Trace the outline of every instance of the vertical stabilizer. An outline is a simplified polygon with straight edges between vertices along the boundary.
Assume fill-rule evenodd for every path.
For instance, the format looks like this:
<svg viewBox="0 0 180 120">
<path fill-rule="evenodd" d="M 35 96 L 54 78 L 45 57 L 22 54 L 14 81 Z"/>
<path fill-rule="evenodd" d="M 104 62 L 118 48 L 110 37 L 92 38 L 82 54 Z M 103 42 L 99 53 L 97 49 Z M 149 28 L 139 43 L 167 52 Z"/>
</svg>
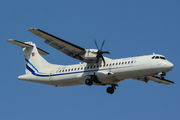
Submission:
<svg viewBox="0 0 180 120">
<path fill-rule="evenodd" d="M 27 42 L 25 43 L 31 45 L 34 47 L 27 47 L 23 48 L 25 63 L 26 70 L 26 74 L 30 73 L 31 71 L 32 73 L 32 69 L 34 72 L 40 73 L 40 71 L 42 71 L 47 68 L 48 68 L 50 64 L 39 54 L 37 49 L 36 45 L 31 42 Z"/>
<path fill-rule="evenodd" d="M 31 42 L 25 42 L 25 43 L 15 40 L 9 39 L 11 40 L 7 40 L 7 41 L 12 43 L 23 48 L 24 57 L 25 61 L 25 65 L 26 71 L 25 69 L 26 74 L 37 72 L 35 73 L 39 73 L 50 67 L 51 64 L 46 61 L 40 54 L 41 54 L 45 55 L 50 54 L 46 52 L 38 48 L 37 48 L 35 44 Z"/>
</svg>

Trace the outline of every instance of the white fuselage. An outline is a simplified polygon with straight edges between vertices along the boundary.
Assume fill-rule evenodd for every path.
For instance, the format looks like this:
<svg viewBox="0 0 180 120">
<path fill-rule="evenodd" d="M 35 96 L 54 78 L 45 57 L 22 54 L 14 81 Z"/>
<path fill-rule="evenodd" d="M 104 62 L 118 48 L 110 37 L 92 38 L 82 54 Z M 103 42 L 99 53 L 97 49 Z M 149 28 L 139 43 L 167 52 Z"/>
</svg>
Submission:
<svg viewBox="0 0 180 120">
<path fill-rule="evenodd" d="M 23 75 L 18 77 L 18 79 L 23 80 L 40 83 L 51 85 L 60 86 L 67 86 L 85 84 L 85 80 L 92 75 L 96 75 L 97 76 L 99 81 L 103 83 L 101 84 L 97 83 L 99 84 L 94 83 L 92 83 L 97 85 L 108 84 L 114 84 L 119 82 L 125 79 L 132 78 L 136 78 L 146 76 L 151 76 L 156 75 L 160 72 L 168 73 L 173 67 L 172 63 L 165 59 L 161 59 L 160 56 L 164 57 L 161 55 L 156 55 L 158 54 L 154 55 L 140 56 L 127 58 L 119 59 L 110 60 L 112 59 L 106 59 L 106 64 L 104 67 L 104 63 L 101 61 L 95 66 L 92 64 L 83 63 L 83 64 L 70 65 L 66 66 L 56 65 L 51 65 L 51 67 L 39 72 L 33 72 L 31 71 L 35 71 L 32 67 L 28 69 L 32 72 L 30 74 Z M 159 56 L 159 59 L 152 59 L 153 56 Z"/>
</svg>

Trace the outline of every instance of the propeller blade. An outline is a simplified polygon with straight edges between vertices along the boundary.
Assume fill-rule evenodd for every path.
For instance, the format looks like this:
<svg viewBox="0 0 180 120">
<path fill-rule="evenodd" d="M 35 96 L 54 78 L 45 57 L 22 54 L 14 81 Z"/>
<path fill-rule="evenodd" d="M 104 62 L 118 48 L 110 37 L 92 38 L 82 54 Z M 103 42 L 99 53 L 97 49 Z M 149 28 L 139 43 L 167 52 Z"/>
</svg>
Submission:
<svg viewBox="0 0 180 120">
<path fill-rule="evenodd" d="M 96 45 L 96 46 L 98 49 L 99 51 L 99 48 L 97 44 L 96 39 L 94 39 L 94 41 Z"/>
<path fill-rule="evenodd" d="M 104 63 L 104 67 L 105 65 L 105 61 L 103 56 L 101 57 Z"/>
<path fill-rule="evenodd" d="M 110 52 L 106 51 L 102 52 L 105 53 L 110 54 Z"/>
<path fill-rule="evenodd" d="M 105 54 L 110 54 L 110 52 L 106 51 L 102 51 L 103 45 L 104 47 L 105 39 L 102 44 L 101 48 L 100 50 L 97 44 L 96 39 L 94 39 L 95 44 L 98 49 L 96 59 L 97 57 L 96 63 L 95 61 L 94 65 L 97 65 L 97 62 L 98 64 L 100 57 L 104 63 L 104 67 L 105 65 L 105 60 L 102 54 L 107 53 Z M 93 53 L 94 53 L 94 52 L 93 51 Z M 96 52 L 95 51 L 95 53 L 96 53 Z"/>
<path fill-rule="evenodd" d="M 94 62 L 95 67 L 99 61 L 100 56 L 98 55 L 97 54 L 97 59 L 95 63 Z"/>
<path fill-rule="evenodd" d="M 104 40 L 101 47 L 101 52 L 103 47 L 103 46 L 105 42 L 105 40 Z"/>
</svg>

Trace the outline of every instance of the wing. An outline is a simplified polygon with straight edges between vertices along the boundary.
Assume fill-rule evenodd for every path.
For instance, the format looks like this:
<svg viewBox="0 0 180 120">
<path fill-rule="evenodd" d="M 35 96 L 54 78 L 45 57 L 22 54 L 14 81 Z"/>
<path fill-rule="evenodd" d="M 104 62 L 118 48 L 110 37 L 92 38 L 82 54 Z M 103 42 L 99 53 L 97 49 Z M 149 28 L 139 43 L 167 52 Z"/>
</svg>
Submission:
<svg viewBox="0 0 180 120">
<path fill-rule="evenodd" d="M 31 28 L 27 30 L 44 39 L 45 39 L 45 43 L 64 53 L 69 56 L 84 62 L 87 62 L 87 60 L 86 60 L 82 57 L 80 56 L 86 52 L 87 51 L 83 48 L 68 42 L 62 39 L 52 35 L 39 29 L 35 28 Z"/>
<path fill-rule="evenodd" d="M 148 76 L 147 78 L 152 81 L 164 84 L 168 85 L 169 84 L 174 84 L 174 82 L 172 81 L 167 80 L 163 78 L 164 79 L 160 79 L 160 77 L 154 76 Z"/>
<path fill-rule="evenodd" d="M 136 80 L 140 80 L 146 82 L 146 84 L 149 80 L 159 83 L 166 84 L 166 85 L 170 84 L 174 84 L 174 82 L 172 81 L 167 80 L 163 78 L 161 79 L 160 77 L 154 76 L 148 76 L 144 77 L 141 77 L 136 79 Z"/>
</svg>

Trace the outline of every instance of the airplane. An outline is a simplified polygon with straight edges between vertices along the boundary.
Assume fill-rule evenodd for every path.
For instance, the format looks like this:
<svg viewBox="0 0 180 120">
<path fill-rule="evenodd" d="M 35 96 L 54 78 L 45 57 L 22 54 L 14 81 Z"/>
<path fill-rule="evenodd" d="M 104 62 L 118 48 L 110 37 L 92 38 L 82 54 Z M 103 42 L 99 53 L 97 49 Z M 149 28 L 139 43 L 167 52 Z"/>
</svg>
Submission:
<svg viewBox="0 0 180 120">
<path fill-rule="evenodd" d="M 103 46 L 106 40 L 104 40 L 100 49 L 99 48 L 95 40 L 94 39 L 97 49 L 85 49 L 62 39 L 36 28 L 29 28 L 28 31 L 44 39 L 45 39 L 45 43 L 66 54 L 67 55 L 83 62 L 78 64 L 72 65 L 60 65 L 52 64 L 46 61 L 41 55 L 48 55 L 49 53 L 37 47 L 36 47 L 35 43 L 29 42 L 22 42 L 15 40 L 11 39 L 7 40 L 7 41 L 16 45 L 22 47 L 24 55 L 25 67 L 25 74 L 17 77 L 21 80 L 39 83 L 56 86 L 67 86 L 80 85 L 85 84 L 89 86 L 94 85 L 100 85 L 102 86 L 109 85 L 106 90 L 108 94 L 113 94 L 115 90 L 118 85 L 117 83 L 130 78 L 137 80 L 143 81 L 147 83 L 150 80 L 155 82 L 165 84 L 167 85 L 175 83 L 164 78 L 165 74 L 172 70 L 174 66 L 171 62 L 166 59 L 163 55 L 153 53 L 152 55 L 148 55 L 131 57 L 118 59 L 111 59 L 103 56 L 103 54 L 111 54 L 107 51 L 102 51 Z"/>
</svg>

